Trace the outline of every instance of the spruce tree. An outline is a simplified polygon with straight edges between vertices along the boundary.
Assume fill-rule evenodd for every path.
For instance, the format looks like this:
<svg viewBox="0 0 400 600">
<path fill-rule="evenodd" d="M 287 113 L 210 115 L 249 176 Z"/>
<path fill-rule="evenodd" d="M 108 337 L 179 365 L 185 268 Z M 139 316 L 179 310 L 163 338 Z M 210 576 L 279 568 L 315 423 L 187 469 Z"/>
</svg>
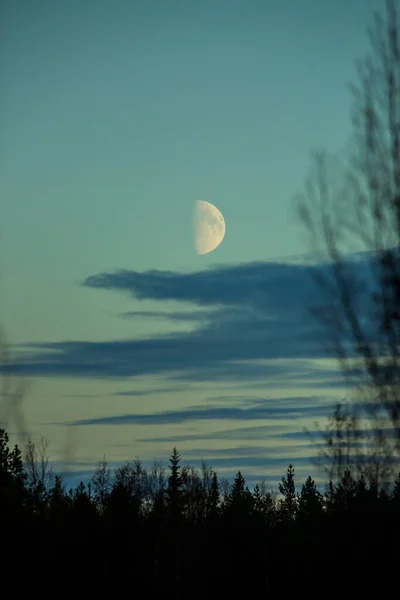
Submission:
<svg viewBox="0 0 400 600">
<path fill-rule="evenodd" d="M 10 450 L 8 445 L 9 441 L 8 435 L 5 429 L 0 429 L 0 512 L 2 517 L 7 518 L 6 514 L 17 513 L 21 511 L 27 495 L 25 487 L 26 481 L 26 474 L 23 467 L 22 454 L 18 446 L 16 444 L 13 450 Z"/>
<path fill-rule="evenodd" d="M 281 501 L 281 511 L 283 519 L 289 522 L 294 521 L 297 513 L 297 504 L 295 487 L 294 474 L 294 469 L 292 464 L 289 464 L 286 477 L 282 477 L 281 483 L 279 483 L 279 490 L 283 497 Z"/>
<path fill-rule="evenodd" d="M 220 494 L 217 473 L 214 471 L 212 476 L 210 493 L 208 501 L 208 512 L 210 519 L 214 519 L 217 517 L 219 509 Z"/>
<path fill-rule="evenodd" d="M 302 487 L 298 500 L 298 508 L 299 518 L 307 520 L 317 519 L 322 515 L 323 511 L 322 495 L 320 494 L 314 481 L 309 475 Z"/>
<path fill-rule="evenodd" d="M 182 504 L 182 482 L 181 475 L 180 456 L 175 446 L 169 460 L 170 464 L 169 467 L 170 471 L 170 475 L 168 480 L 168 484 L 166 492 L 172 517 L 177 518 L 181 512 Z"/>
</svg>

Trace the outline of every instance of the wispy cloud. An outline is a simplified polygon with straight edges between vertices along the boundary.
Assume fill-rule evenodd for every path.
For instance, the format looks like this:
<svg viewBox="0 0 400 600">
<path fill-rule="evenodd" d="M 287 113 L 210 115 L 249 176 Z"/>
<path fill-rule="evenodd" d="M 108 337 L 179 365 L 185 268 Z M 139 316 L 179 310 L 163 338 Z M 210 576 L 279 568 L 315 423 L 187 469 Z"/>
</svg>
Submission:
<svg viewBox="0 0 400 600">
<path fill-rule="evenodd" d="M 209 320 L 211 314 L 206 310 L 202 310 L 200 311 L 129 311 L 118 314 L 119 317 L 126 319 L 140 318 L 163 319 L 178 322 L 198 322 L 204 320 Z"/>
<path fill-rule="evenodd" d="M 202 405 L 178 410 L 174 410 L 151 413 L 133 413 L 95 418 L 84 419 L 62 424 L 75 426 L 86 425 L 145 425 L 180 424 L 192 421 L 210 420 L 215 421 L 221 420 L 232 421 L 272 420 L 297 419 L 307 417 L 317 417 L 326 416 L 331 412 L 333 405 L 332 398 L 325 399 L 320 397 L 300 398 L 281 398 L 273 400 L 262 398 L 252 399 L 247 403 L 243 400 L 240 405 L 226 406 L 214 399 L 214 402 L 206 402 Z"/>
<path fill-rule="evenodd" d="M 199 272 L 181 273 L 154 270 L 141 272 L 123 270 L 112 273 L 102 273 L 88 277 L 81 285 L 94 289 L 108 289 L 115 292 L 124 292 L 139 300 L 171 301 L 186 303 L 194 309 L 192 313 L 183 311 L 131 311 L 130 316 L 170 318 L 175 321 L 192 322 L 196 325 L 192 331 L 184 331 L 136 339 L 114 340 L 101 342 L 79 341 L 39 342 L 21 345 L 23 351 L 18 362 L 2 368 L 9 371 L 18 370 L 29 375 L 98 378 L 126 378 L 140 375 L 159 374 L 168 379 L 186 381 L 234 381 L 267 380 L 272 377 L 301 374 L 296 364 L 300 359 L 303 370 L 307 360 L 330 357 L 321 343 L 320 333 L 308 311 L 316 300 L 316 289 L 311 274 L 313 267 L 308 265 L 263 262 L 229 266 L 219 266 Z M 357 263 L 357 269 L 366 268 L 365 263 Z M 320 269 L 329 270 L 329 266 L 323 264 Z M 324 301 L 319 291 L 318 302 Z"/>
</svg>

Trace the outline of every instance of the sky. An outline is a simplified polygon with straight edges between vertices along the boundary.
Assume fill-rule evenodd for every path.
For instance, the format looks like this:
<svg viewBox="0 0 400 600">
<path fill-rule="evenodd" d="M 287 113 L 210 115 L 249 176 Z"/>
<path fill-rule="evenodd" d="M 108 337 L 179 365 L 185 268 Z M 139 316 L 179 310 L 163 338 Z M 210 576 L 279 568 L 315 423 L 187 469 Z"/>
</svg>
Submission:
<svg viewBox="0 0 400 600">
<path fill-rule="evenodd" d="M 0 130 L 0 320 L 15 355 L 22 356 L 19 373 L 27 383 L 20 419 L 15 409 L 7 423 L 13 442 L 22 431 L 50 437 L 50 453 L 56 469 L 68 463 L 73 482 L 87 478 L 104 454 L 112 467 L 139 456 L 146 464 L 167 459 L 176 444 L 184 462 L 196 465 L 204 458 L 221 476 L 231 478 L 240 469 L 250 484 L 264 478 L 276 484 L 292 461 L 300 483 L 310 473 L 319 478 L 310 460 L 315 453 L 303 429 L 327 418 L 333 403 L 346 393 L 334 362 L 321 347 L 314 325 L 304 312 L 313 296 L 308 269 L 299 259 L 308 250 L 306 233 L 295 214 L 293 200 L 303 187 L 310 165 L 310 150 L 321 147 L 339 154 L 351 135 L 349 83 L 357 81 L 355 63 L 369 49 L 366 32 L 373 10 L 384 6 L 379 0 L 281 0 L 210 0 L 187 2 L 172 0 L 35 0 L 3 0 L 0 9 Z M 193 211 L 196 200 L 211 202 L 224 214 L 226 236 L 216 251 L 197 256 L 193 244 Z"/>
</svg>

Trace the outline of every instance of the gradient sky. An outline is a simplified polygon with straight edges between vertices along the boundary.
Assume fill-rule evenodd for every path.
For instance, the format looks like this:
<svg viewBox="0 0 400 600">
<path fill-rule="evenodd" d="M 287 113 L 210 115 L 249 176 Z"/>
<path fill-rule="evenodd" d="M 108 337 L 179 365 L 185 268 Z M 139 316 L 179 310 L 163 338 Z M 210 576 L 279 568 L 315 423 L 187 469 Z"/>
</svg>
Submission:
<svg viewBox="0 0 400 600">
<path fill-rule="evenodd" d="M 167 458 L 175 442 L 185 463 L 206 459 L 222 475 L 230 476 L 240 468 L 248 481 L 280 478 L 292 460 L 300 476 L 315 473 L 309 459 L 312 453 L 301 428 L 327 416 L 333 400 L 343 394 L 333 363 L 321 351 L 300 311 L 308 292 L 306 268 L 271 259 L 307 252 L 304 233 L 293 212 L 293 197 L 301 190 L 310 165 L 309 150 L 321 146 L 336 154 L 349 139 L 351 96 L 346 85 L 356 81 L 355 60 L 368 50 L 366 29 L 373 10 L 384 5 L 379 0 L 205 0 L 201 1 L 129 0 L 3 0 L 0 9 L 0 131 L 0 274 L 0 319 L 12 344 L 28 344 L 25 371 L 31 383 L 23 404 L 26 430 L 50 436 L 53 461 L 67 454 L 79 476 L 84 476 L 105 453 L 111 465 L 139 456 L 145 461 Z M 192 210 L 198 198 L 214 203 L 224 213 L 227 229 L 225 240 L 214 252 L 200 257 L 193 250 Z M 9 427 L 14 436 L 20 426 L 16 420 Z M 78 422 L 80 427 L 66 428 L 65 423 Z"/>
</svg>

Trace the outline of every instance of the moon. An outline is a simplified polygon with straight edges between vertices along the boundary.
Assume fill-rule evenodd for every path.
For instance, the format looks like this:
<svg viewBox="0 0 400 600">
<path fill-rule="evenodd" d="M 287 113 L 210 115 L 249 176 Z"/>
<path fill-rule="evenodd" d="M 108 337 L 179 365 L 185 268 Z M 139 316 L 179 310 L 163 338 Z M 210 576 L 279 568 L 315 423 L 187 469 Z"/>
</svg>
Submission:
<svg viewBox="0 0 400 600">
<path fill-rule="evenodd" d="M 224 238 L 226 230 L 225 220 L 221 212 L 212 204 L 206 201 L 198 200 L 195 205 L 194 230 L 194 242 L 196 253 L 200 255 L 206 254 L 216 249 L 221 243 Z"/>
</svg>

